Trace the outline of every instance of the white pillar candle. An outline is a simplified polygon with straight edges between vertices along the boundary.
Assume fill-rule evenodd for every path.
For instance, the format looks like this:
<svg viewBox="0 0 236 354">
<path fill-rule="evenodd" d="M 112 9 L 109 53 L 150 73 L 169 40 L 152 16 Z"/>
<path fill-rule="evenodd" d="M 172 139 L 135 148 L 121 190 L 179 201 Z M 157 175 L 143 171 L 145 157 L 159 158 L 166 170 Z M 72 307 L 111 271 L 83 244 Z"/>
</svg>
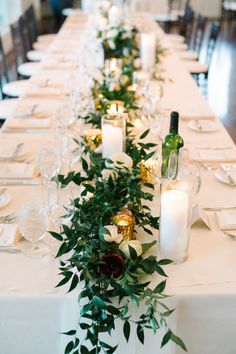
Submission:
<svg viewBox="0 0 236 354">
<path fill-rule="evenodd" d="M 156 34 L 154 33 L 141 33 L 141 45 L 140 50 L 142 70 L 147 71 L 151 70 L 154 66 L 155 65 L 156 51 Z"/>
<path fill-rule="evenodd" d="M 123 152 L 123 131 L 121 127 L 116 127 L 109 124 L 104 124 L 102 127 L 102 142 L 103 158 L 109 158 L 112 154 L 119 153 Z"/>
<path fill-rule="evenodd" d="M 120 24 L 122 19 L 122 9 L 117 6 L 113 5 L 109 11 L 108 14 L 109 24 L 112 26 L 116 26 Z"/>
<path fill-rule="evenodd" d="M 172 260 L 177 263 L 183 262 L 187 257 L 187 253 L 189 237 L 189 204 L 188 195 L 185 191 L 175 190 L 167 190 L 162 193 L 161 198 L 161 206 L 160 229 L 160 248 L 161 256 Z"/>
</svg>

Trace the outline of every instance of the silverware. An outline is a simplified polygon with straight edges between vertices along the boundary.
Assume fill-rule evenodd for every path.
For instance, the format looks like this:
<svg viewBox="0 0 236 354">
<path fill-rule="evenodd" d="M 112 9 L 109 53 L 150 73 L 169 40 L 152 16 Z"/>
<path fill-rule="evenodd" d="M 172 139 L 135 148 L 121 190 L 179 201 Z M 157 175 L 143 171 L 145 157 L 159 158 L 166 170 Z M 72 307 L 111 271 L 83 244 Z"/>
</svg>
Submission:
<svg viewBox="0 0 236 354">
<path fill-rule="evenodd" d="M 214 207 L 203 207 L 204 210 L 211 211 L 220 211 L 226 209 L 235 209 L 236 207 L 236 206 L 234 206 L 230 205 L 232 206 L 228 206 Z"/>
<path fill-rule="evenodd" d="M 224 175 L 227 179 L 229 184 L 235 186 L 236 186 L 236 183 L 230 174 L 229 169 L 230 171 L 230 166 L 229 166 L 226 164 L 221 164 L 220 168 L 221 170 L 224 174 Z"/>
<path fill-rule="evenodd" d="M 4 253 L 17 254 L 21 253 L 22 251 L 19 249 L 13 247 L 7 246 L 0 246 L 0 252 Z"/>
<path fill-rule="evenodd" d="M 202 131 L 203 129 L 203 128 L 198 119 L 196 119 L 194 120 L 195 124 L 195 125 L 198 131 Z"/>
<path fill-rule="evenodd" d="M 13 151 L 12 155 L 5 157 L 0 156 L 0 161 L 6 161 L 15 159 L 19 153 L 22 148 L 24 144 L 25 143 L 21 142 L 17 144 L 14 151 Z"/>
<path fill-rule="evenodd" d="M 236 240 L 236 234 L 233 234 L 228 231 L 224 231 L 226 230 L 222 231 L 225 235 L 231 237 L 235 242 Z"/>
<path fill-rule="evenodd" d="M 17 217 L 18 216 L 14 213 L 10 213 L 10 214 L 4 216 L 0 216 L 0 223 L 4 224 L 8 224 L 13 222 Z"/>
<path fill-rule="evenodd" d="M 232 146 L 228 146 L 226 147 L 194 147 L 195 150 L 226 150 L 233 149 L 233 148 Z"/>
<path fill-rule="evenodd" d="M 30 134 L 34 133 L 38 134 L 36 133 L 47 133 L 51 131 L 48 129 L 16 129 L 4 128 L 3 130 L 2 128 L 2 133 L 8 133 L 6 134 L 10 133 L 14 134 L 15 133 L 30 133 Z"/>
<path fill-rule="evenodd" d="M 39 182 L 35 181 L 28 181 L 22 180 L 24 181 L 19 180 L 15 180 L 11 179 L 12 180 L 0 180 L 0 186 L 39 186 L 40 184 Z"/>
<path fill-rule="evenodd" d="M 7 188 L 4 188 L 0 190 L 0 196 L 4 194 L 7 190 Z"/>
</svg>

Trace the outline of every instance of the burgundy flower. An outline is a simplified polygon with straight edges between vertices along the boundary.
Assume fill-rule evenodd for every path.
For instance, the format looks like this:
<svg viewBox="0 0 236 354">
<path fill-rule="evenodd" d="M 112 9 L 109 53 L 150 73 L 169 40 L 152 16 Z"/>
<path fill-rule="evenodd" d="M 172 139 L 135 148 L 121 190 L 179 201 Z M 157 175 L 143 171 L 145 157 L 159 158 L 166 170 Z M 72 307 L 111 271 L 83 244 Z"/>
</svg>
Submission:
<svg viewBox="0 0 236 354">
<path fill-rule="evenodd" d="M 113 276 L 114 278 L 118 278 L 121 274 L 123 270 L 123 259 L 121 255 L 117 254 L 107 254 L 102 257 L 102 261 L 105 263 L 101 266 L 101 271 L 105 276 L 109 277 Z"/>
</svg>

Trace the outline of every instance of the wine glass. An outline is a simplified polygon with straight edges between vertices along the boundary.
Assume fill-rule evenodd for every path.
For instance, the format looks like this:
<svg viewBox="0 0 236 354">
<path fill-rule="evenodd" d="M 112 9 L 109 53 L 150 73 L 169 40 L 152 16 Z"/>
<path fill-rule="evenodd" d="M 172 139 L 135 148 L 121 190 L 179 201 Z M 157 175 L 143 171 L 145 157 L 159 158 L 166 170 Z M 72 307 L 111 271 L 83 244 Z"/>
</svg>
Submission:
<svg viewBox="0 0 236 354">
<path fill-rule="evenodd" d="M 76 117 L 74 113 L 73 106 L 73 104 L 69 104 L 63 103 L 59 105 L 56 110 L 56 123 L 57 127 L 62 128 L 71 126 L 75 121 Z M 72 96 L 73 91 L 72 90 L 71 94 Z M 72 98 L 71 96 L 71 100 L 73 101 Z"/>
<path fill-rule="evenodd" d="M 171 180 L 175 178 L 176 178 L 178 170 L 179 160 L 179 152 L 175 150 L 170 151 L 169 154 L 168 158 L 162 154 L 162 149 L 160 149 L 153 155 L 152 160 L 152 168 L 153 172 L 152 172 L 154 176 L 160 184 L 167 180 Z"/>
<path fill-rule="evenodd" d="M 42 184 L 44 184 L 49 181 L 56 177 L 58 173 L 60 168 L 60 164 L 57 153 L 56 152 L 53 148 L 44 148 L 39 151 L 38 159 L 39 161 L 39 166 L 41 177 Z"/>
<path fill-rule="evenodd" d="M 20 232 L 24 238 L 32 243 L 32 248 L 27 252 L 28 256 L 37 257 L 42 255 L 42 250 L 39 246 L 39 241 L 43 239 L 48 228 L 48 219 L 45 211 L 42 204 L 37 203 L 33 202 L 29 202 L 24 204 L 21 211 L 19 221 Z"/>
</svg>

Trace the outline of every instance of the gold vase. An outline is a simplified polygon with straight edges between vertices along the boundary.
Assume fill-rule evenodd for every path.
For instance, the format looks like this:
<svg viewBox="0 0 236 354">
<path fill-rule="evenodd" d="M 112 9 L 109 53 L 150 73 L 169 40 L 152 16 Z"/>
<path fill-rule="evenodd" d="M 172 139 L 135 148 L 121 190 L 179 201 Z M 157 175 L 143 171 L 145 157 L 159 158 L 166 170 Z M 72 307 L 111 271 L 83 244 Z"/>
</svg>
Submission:
<svg viewBox="0 0 236 354">
<path fill-rule="evenodd" d="M 85 138 L 86 141 L 92 151 L 94 151 L 97 147 L 101 145 L 102 141 L 102 134 L 101 129 L 89 129 L 84 132 Z"/>
<path fill-rule="evenodd" d="M 134 234 L 135 219 L 130 211 L 126 209 L 118 213 L 112 218 L 112 222 L 117 226 L 118 230 L 118 232 L 122 234 L 123 238 L 123 240 L 127 241 L 133 239 L 135 239 Z"/>
</svg>

